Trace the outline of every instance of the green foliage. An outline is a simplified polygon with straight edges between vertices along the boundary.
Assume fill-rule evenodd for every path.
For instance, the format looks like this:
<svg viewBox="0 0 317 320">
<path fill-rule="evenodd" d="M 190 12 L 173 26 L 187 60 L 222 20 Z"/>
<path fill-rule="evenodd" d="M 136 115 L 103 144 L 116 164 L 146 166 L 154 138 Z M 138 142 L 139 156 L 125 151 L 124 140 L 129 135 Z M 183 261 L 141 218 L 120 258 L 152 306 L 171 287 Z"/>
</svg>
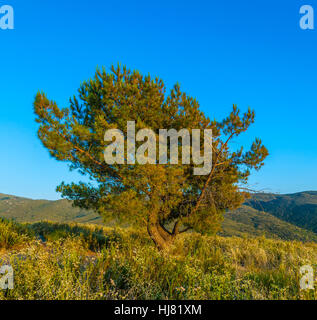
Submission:
<svg viewBox="0 0 317 320">
<path fill-rule="evenodd" d="M 168 252 L 159 252 L 142 232 L 131 229 L 96 228 L 96 226 L 88 226 L 45 223 L 18 227 L 34 231 L 36 238 L 45 235 L 44 241 L 33 240 L 9 252 L 0 253 L 0 265 L 10 263 L 14 270 L 14 290 L 0 291 L 0 300 L 21 299 L 70 300 L 89 299 L 101 300 L 106 299 L 228 299 L 232 300 L 243 299 L 315 299 L 317 293 L 312 290 L 306 292 L 299 289 L 299 267 L 310 263 L 316 270 L 317 252 L 317 244 L 288 241 L 269 240 L 263 237 L 250 239 L 246 238 L 230 238 L 203 236 L 196 233 L 182 234 L 170 248 Z M 107 240 L 96 243 L 96 234 L 101 238 Z M 6 224 L 6 222 L 0 222 L 0 226 Z"/>
<path fill-rule="evenodd" d="M 310 231 L 296 226 L 283 220 L 283 217 L 278 218 L 271 214 L 261 211 L 256 210 L 248 205 L 243 205 L 241 208 L 225 213 L 222 223 L 222 230 L 219 234 L 225 236 L 237 236 L 241 237 L 248 236 L 259 236 L 264 235 L 268 238 L 280 239 L 285 240 L 312 241 L 317 242 L 317 235 Z M 4 217 L 7 219 L 13 219 L 18 222 L 24 222 L 33 223 L 41 221 L 51 221 L 65 223 L 73 222 L 80 223 L 87 223 L 101 225 L 102 221 L 101 217 L 94 212 L 83 209 L 72 207 L 71 201 L 65 200 L 52 201 L 44 200 L 34 200 L 6 195 L 0 195 L 0 217 Z M 317 200 L 317 196 L 309 192 L 309 197 L 305 196 L 306 192 L 300 197 L 299 194 L 287 195 L 287 199 L 293 199 L 285 204 L 285 212 L 287 207 L 287 203 L 291 205 L 290 210 L 292 210 L 292 203 L 297 200 L 301 199 L 301 205 L 306 207 L 310 206 L 312 209 L 310 216 L 313 215 L 314 207 L 310 205 Z M 312 226 L 309 223 L 307 215 L 303 211 L 302 219 L 307 221 L 307 228 L 312 230 L 314 219 L 311 219 Z M 265 195 L 259 194 L 253 197 L 262 199 Z M 275 195 L 265 194 L 267 198 L 277 197 Z M 115 222 L 106 224 L 109 226 L 114 226 Z M 172 224 L 167 227 L 172 228 Z"/>
<path fill-rule="evenodd" d="M 45 220 L 49 220 L 57 222 L 70 222 L 102 224 L 102 220 L 98 214 L 92 211 L 88 211 L 78 208 L 72 206 L 72 202 L 67 200 L 59 200 L 55 201 L 43 200 L 35 200 L 2 194 L 0 194 L 0 217 L 3 217 L 7 219 L 12 219 L 18 222 L 36 222 Z"/>
<path fill-rule="evenodd" d="M 310 230 L 316 233 L 317 231 L 317 191 L 307 191 L 298 193 L 285 195 L 265 194 L 258 194 L 253 197 L 248 201 L 248 205 L 249 205 L 258 210 L 267 212 L 281 219 L 296 225 L 303 228 Z"/>
<path fill-rule="evenodd" d="M 1 218 L 0 219 L 0 249 L 8 249 L 21 244 L 31 241 L 33 234 L 26 227 L 11 221 Z"/>
<path fill-rule="evenodd" d="M 114 232 L 116 231 L 110 232 L 105 235 L 104 229 L 100 227 L 94 226 L 84 226 L 77 224 L 58 224 L 51 222 L 48 221 L 31 224 L 32 225 L 27 224 L 28 227 L 39 236 L 42 241 L 52 241 L 61 239 L 65 239 L 71 237 L 78 237 L 82 239 L 90 250 L 97 250 L 108 246 L 109 243 L 113 241 L 118 240 L 119 235 Z"/>
<path fill-rule="evenodd" d="M 95 210 L 107 220 L 132 223 L 139 226 L 145 222 L 148 224 L 148 231 L 157 244 L 167 239 L 171 232 L 165 229 L 164 225 L 174 221 L 173 236 L 179 233 L 179 224 L 200 232 L 213 232 L 219 228 L 221 216 L 225 210 L 237 207 L 244 201 L 246 195 L 238 189 L 238 185 L 247 182 L 251 169 L 260 169 L 268 153 L 258 138 L 247 152 L 241 148 L 233 152 L 229 145 L 231 140 L 247 130 L 254 121 L 255 113 L 249 109 L 243 116 L 235 105 L 229 116 L 222 121 L 210 120 L 199 109 L 199 102 L 182 91 L 179 85 L 175 85 L 169 94 L 166 93 L 166 87 L 162 80 L 141 75 L 138 71 L 130 71 L 125 67 L 111 67 L 111 72 L 97 70 L 94 79 L 84 82 L 79 89 L 77 95 L 70 100 L 70 107 L 61 109 L 54 101 L 50 101 L 44 93 L 38 93 L 35 98 L 34 109 L 39 126 L 38 135 L 44 145 L 55 159 L 68 162 L 70 167 L 90 177 L 94 182 L 90 184 L 83 183 L 66 185 L 62 183 L 57 189 L 64 197 L 74 201 L 74 205 L 82 208 Z M 103 154 L 108 142 L 103 140 L 106 129 L 119 129 L 127 135 L 127 121 L 136 121 L 136 131 L 143 128 L 151 128 L 157 136 L 160 129 L 189 129 L 212 129 L 214 154 L 212 172 L 207 176 L 193 176 L 193 163 L 189 165 L 154 164 L 140 165 L 123 165 L 117 164 L 109 165 L 104 162 Z M 125 160 L 130 156 L 125 149 Z"/>
<path fill-rule="evenodd" d="M 317 234 L 308 230 L 300 228 L 292 224 L 275 217 L 274 215 L 261 211 L 256 210 L 249 206 L 243 205 L 242 207 L 230 212 L 226 213 L 220 234 L 226 236 L 259 236 L 264 235 L 269 238 L 286 240 L 311 241 L 317 242 Z"/>
</svg>

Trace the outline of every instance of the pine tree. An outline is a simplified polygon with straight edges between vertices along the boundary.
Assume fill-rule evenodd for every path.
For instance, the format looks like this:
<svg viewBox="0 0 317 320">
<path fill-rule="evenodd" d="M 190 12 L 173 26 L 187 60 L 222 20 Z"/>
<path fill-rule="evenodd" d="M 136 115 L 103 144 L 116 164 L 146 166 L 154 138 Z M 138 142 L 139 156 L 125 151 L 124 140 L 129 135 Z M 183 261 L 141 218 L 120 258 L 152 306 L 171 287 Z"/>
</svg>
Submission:
<svg viewBox="0 0 317 320">
<path fill-rule="evenodd" d="M 140 228 L 145 227 L 158 248 L 163 250 L 173 241 L 178 234 L 191 230 L 202 233 L 214 233 L 219 229 L 225 211 L 239 207 L 248 195 L 241 186 L 247 182 L 252 169 L 259 170 L 262 166 L 268 152 L 260 140 L 256 138 L 249 151 L 245 151 L 242 147 L 235 151 L 231 151 L 230 144 L 231 140 L 247 130 L 254 121 L 254 111 L 250 110 L 241 115 L 239 109 L 234 105 L 231 114 L 221 122 L 207 118 L 200 109 L 197 101 L 182 91 L 177 83 L 168 95 L 162 79 L 142 75 L 137 71 L 131 71 L 124 67 L 112 67 L 111 71 L 97 70 L 93 79 L 82 83 L 76 95 L 71 100 L 68 108 L 59 108 L 55 102 L 48 99 L 44 93 L 39 92 L 36 96 L 34 104 L 36 120 L 39 124 L 38 135 L 43 144 L 55 159 L 69 163 L 70 168 L 90 177 L 92 182 L 66 185 L 63 181 L 57 189 L 63 197 L 73 201 L 74 205 L 82 208 L 95 210 L 107 221 L 127 222 Z M 127 121 L 136 121 L 136 130 L 149 127 L 158 135 L 160 129 L 212 129 L 213 137 L 213 156 L 211 172 L 207 175 L 198 176 L 193 174 L 193 164 L 184 165 L 160 164 L 131 165 L 107 164 L 104 159 L 104 151 L 109 142 L 103 141 L 106 129 L 119 129 L 126 134 Z"/>
</svg>

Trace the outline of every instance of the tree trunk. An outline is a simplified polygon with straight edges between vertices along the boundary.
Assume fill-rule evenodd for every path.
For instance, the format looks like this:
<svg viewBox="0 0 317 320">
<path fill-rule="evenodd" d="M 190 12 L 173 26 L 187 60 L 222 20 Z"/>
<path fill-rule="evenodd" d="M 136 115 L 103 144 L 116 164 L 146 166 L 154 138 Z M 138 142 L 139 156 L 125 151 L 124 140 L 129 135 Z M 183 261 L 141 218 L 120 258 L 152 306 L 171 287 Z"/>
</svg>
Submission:
<svg viewBox="0 0 317 320">
<path fill-rule="evenodd" d="M 164 250 L 167 248 L 172 244 L 174 240 L 177 235 L 177 234 L 174 229 L 173 233 L 169 232 L 165 227 L 160 224 L 155 214 L 151 214 L 149 218 L 147 227 L 148 233 L 156 246 L 159 250 Z"/>
</svg>

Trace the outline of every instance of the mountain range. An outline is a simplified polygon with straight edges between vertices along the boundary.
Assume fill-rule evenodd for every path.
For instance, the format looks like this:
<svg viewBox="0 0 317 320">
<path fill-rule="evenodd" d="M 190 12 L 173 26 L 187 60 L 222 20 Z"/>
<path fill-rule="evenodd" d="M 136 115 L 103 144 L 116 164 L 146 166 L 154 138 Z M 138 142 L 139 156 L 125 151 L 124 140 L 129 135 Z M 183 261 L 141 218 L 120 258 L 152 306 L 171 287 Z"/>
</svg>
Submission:
<svg viewBox="0 0 317 320">
<path fill-rule="evenodd" d="M 220 234 L 224 236 L 259 236 L 263 235 L 269 238 L 273 238 L 287 240 L 310 241 L 317 242 L 317 191 L 308 191 L 298 193 L 281 195 L 269 193 L 260 193 L 254 194 L 241 208 L 226 213 L 224 219 Z M 44 220 L 67 223 L 71 222 L 95 224 L 103 224 L 102 219 L 98 214 L 94 212 L 72 207 L 72 203 L 67 200 L 59 200 L 55 201 L 43 200 L 34 200 L 0 193 L 0 217 L 14 220 L 18 222 L 36 222 Z"/>
</svg>

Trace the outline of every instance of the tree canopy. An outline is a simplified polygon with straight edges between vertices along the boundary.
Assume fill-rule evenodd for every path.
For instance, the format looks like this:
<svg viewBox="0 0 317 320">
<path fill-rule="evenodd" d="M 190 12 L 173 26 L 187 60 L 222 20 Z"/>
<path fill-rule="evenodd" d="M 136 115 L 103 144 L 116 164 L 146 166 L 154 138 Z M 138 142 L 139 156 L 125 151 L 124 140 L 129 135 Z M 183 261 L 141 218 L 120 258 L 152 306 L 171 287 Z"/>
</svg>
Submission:
<svg viewBox="0 0 317 320">
<path fill-rule="evenodd" d="M 149 234 L 159 249 L 164 249 L 180 233 L 190 229 L 203 233 L 212 233 L 219 229 L 223 214 L 227 210 L 241 206 L 248 194 L 240 187 L 247 182 L 252 169 L 259 170 L 268 154 L 260 139 L 255 139 L 249 150 L 245 151 L 243 147 L 233 150 L 230 144 L 231 140 L 246 131 L 254 121 L 255 113 L 250 109 L 242 115 L 235 104 L 231 113 L 222 121 L 211 120 L 200 110 L 198 101 L 182 91 L 177 83 L 168 94 L 164 81 L 120 66 L 112 67 L 108 73 L 105 69 L 96 71 L 94 78 L 82 83 L 76 95 L 71 98 L 68 108 L 61 108 L 40 91 L 36 96 L 34 106 L 36 120 L 39 124 L 38 135 L 43 144 L 56 160 L 68 162 L 71 170 L 77 170 L 91 179 L 91 183 L 68 184 L 62 183 L 56 189 L 66 198 L 73 201 L 74 205 L 82 208 L 95 210 L 107 221 L 127 222 L 147 229 Z M 209 175 L 193 175 L 194 164 L 169 164 L 107 164 L 104 159 L 104 152 L 109 143 L 104 138 L 106 129 L 119 129 L 126 134 L 128 121 L 135 121 L 136 130 L 150 128 L 158 135 L 160 129 L 189 129 L 212 129 L 213 138 L 212 147 L 212 168 Z M 129 156 L 125 149 L 125 157 Z"/>
</svg>

